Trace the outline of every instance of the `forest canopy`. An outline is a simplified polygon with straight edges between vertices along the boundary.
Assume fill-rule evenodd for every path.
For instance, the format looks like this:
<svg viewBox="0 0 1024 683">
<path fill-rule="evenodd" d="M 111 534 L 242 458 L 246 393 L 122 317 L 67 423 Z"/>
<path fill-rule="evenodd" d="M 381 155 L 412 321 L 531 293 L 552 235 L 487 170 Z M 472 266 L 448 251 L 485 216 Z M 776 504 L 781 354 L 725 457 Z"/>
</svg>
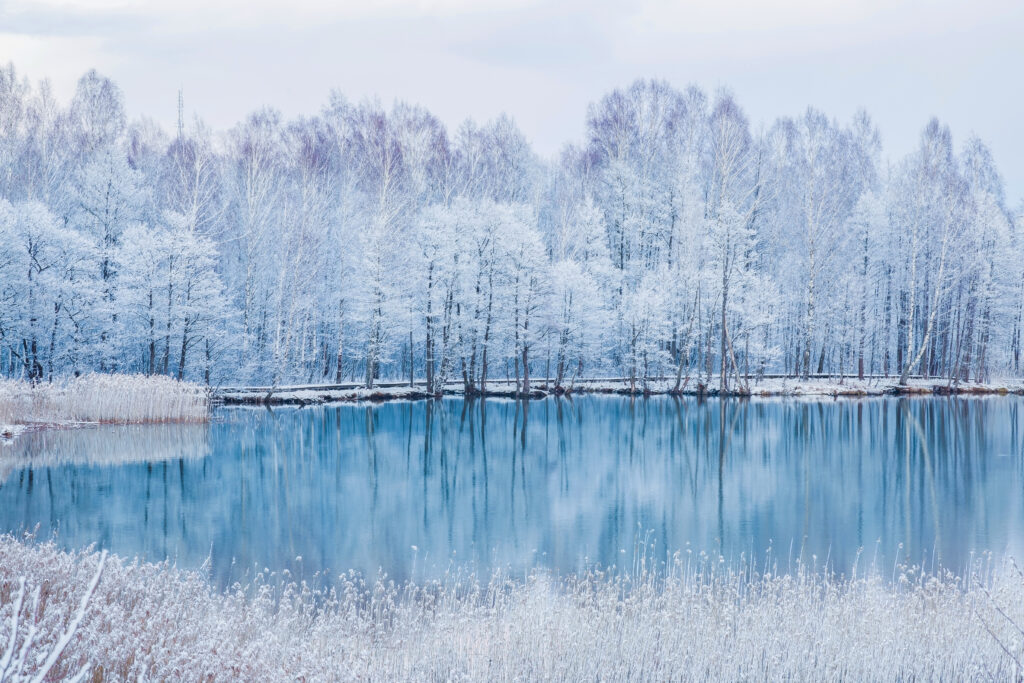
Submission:
<svg viewBox="0 0 1024 683">
<path fill-rule="evenodd" d="M 407 104 L 354 103 L 335 92 L 321 111 L 289 121 L 267 107 L 222 133 L 181 115 L 176 130 L 165 131 L 148 119 L 129 121 L 119 86 L 92 70 L 81 78 L 69 103 L 57 102 L 45 81 L 35 86 L 9 66 L 0 70 L 0 374 L 38 382 L 89 371 L 163 374 L 213 383 L 375 382 L 385 378 L 422 381 L 433 391 L 454 380 L 477 392 L 491 379 L 513 378 L 528 391 L 531 374 L 564 385 L 587 376 L 616 375 L 639 387 L 658 377 L 731 389 L 764 373 L 933 376 L 965 381 L 1020 374 L 1024 265 L 1023 221 L 1008 208 L 1000 174 L 985 143 L 973 137 L 957 144 L 939 120 L 925 121 L 916 150 L 894 163 L 883 162 L 881 135 L 866 111 L 840 122 L 813 108 L 755 131 L 734 96 L 644 79 L 609 93 L 587 108 L 585 141 L 566 145 L 556 159 L 539 158 L 510 117 L 448 129 L 429 111 Z"/>
</svg>

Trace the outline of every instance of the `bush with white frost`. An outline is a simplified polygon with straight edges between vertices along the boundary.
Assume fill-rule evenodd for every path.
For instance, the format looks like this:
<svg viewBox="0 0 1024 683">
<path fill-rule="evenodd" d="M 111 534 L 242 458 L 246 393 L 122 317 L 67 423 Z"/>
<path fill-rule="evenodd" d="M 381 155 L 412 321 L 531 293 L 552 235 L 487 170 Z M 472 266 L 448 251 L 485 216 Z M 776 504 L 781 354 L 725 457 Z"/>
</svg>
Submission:
<svg viewBox="0 0 1024 683">
<path fill-rule="evenodd" d="M 198 422 L 208 420 L 210 405 L 209 391 L 203 386 L 163 376 L 90 374 L 64 381 L 34 384 L 19 380 L 0 379 L 0 425 L 39 424 L 49 425 L 82 422 L 121 423 L 137 423 L 177 421 Z"/>
<path fill-rule="evenodd" d="M 1020 675 L 1024 648 L 1024 577 L 1012 562 L 977 561 L 964 576 L 902 569 L 894 576 L 867 575 L 842 578 L 798 566 L 792 573 L 777 574 L 771 561 L 729 570 L 718 558 L 689 560 L 679 556 L 667 571 L 640 571 L 632 576 L 595 570 L 561 579 L 540 571 L 517 579 L 498 572 L 482 582 L 469 575 L 454 573 L 435 583 L 396 585 L 383 576 L 366 583 L 352 574 L 334 578 L 332 590 L 317 589 L 286 576 L 262 575 L 223 594 L 214 592 L 202 574 L 177 570 L 166 564 L 108 561 L 84 615 L 52 670 L 68 676 L 88 664 L 102 680 L 166 679 L 355 680 L 763 680 L 914 680 L 1012 679 Z M 68 619 L 96 576 L 97 553 L 63 553 L 51 544 L 35 545 L 0 536 L 0 623 L 8 624 L 22 579 L 45 595 L 31 617 L 39 629 L 40 662 L 68 630 Z"/>
</svg>

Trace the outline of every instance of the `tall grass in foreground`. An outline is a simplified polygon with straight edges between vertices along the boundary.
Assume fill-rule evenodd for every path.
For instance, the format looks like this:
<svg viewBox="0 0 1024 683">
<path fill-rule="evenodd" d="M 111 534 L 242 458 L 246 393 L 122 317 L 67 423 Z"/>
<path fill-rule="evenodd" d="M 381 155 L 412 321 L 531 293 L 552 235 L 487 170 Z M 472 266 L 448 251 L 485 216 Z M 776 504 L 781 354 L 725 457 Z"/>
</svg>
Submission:
<svg viewBox="0 0 1024 683">
<path fill-rule="evenodd" d="M 498 572 L 481 583 L 470 576 L 453 575 L 441 581 L 397 586 L 382 578 L 367 584 L 352 576 L 339 576 L 330 592 L 264 576 L 224 594 L 213 592 L 202 574 L 177 570 L 165 564 L 125 563 L 109 557 L 76 631 L 63 643 L 102 561 L 98 552 L 64 553 L 51 544 L 31 545 L 6 535 L 0 538 L 0 657 L 7 642 L 17 653 L 30 627 L 37 629 L 26 673 L 65 644 L 49 675 L 73 675 L 85 668 L 95 680 L 157 679 L 340 680 L 724 680 L 775 679 L 806 680 L 1013 679 L 1020 676 L 1024 644 L 1024 578 L 1013 563 L 978 562 L 962 577 L 900 569 L 894 581 L 877 573 L 845 579 L 798 567 L 793 574 L 728 569 L 714 560 L 677 561 L 668 572 L 640 572 L 633 578 L 595 571 L 560 579 L 539 572 L 515 580 Z M 40 589 L 39 604 L 20 603 L 20 620 L 12 615 L 23 578 L 26 593 Z"/>
<path fill-rule="evenodd" d="M 112 375 L 92 373 L 68 380 L 35 384 L 19 380 L 0 379 L 0 424 L 55 424 L 75 422 L 135 423 L 181 421 L 205 421 L 209 415 L 210 402 L 209 393 L 205 387 L 163 376 L 125 375 Z"/>
</svg>

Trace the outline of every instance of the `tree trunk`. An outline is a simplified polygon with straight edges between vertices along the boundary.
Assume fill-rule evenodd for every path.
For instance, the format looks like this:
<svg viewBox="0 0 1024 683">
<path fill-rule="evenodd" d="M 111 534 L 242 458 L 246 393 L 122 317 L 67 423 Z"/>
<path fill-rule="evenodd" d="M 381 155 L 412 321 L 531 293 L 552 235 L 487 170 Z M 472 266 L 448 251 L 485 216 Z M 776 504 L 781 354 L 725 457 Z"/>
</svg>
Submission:
<svg viewBox="0 0 1024 683">
<path fill-rule="evenodd" d="M 528 353 L 529 345 L 524 342 L 522 346 L 523 381 L 522 386 L 522 393 L 524 397 L 528 397 L 530 392 L 530 383 L 529 364 Z"/>
<path fill-rule="evenodd" d="M 721 324 L 720 355 L 720 391 L 724 394 L 727 390 L 728 385 L 727 378 L 727 315 L 728 279 L 724 269 L 723 268 L 722 289 Z"/>
<path fill-rule="evenodd" d="M 184 323 L 182 339 L 177 375 L 178 380 L 182 380 L 186 362 L 186 354 L 189 341 L 188 337 L 190 326 L 187 317 Z"/>
</svg>

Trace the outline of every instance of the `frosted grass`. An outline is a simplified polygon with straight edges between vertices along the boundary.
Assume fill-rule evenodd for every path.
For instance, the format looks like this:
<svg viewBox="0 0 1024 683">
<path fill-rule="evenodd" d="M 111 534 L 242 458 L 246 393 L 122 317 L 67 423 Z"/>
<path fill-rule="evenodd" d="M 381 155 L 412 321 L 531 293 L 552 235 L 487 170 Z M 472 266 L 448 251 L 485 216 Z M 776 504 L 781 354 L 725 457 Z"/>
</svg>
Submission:
<svg viewBox="0 0 1024 683">
<path fill-rule="evenodd" d="M 335 578 L 331 591 L 310 587 L 323 577 L 261 576 L 224 594 L 213 592 L 203 575 L 168 566 L 108 559 L 87 611 L 49 675 L 73 675 L 86 668 L 96 680 L 160 679 L 361 680 L 727 680 L 772 679 L 807 680 L 1012 679 L 1020 676 L 1024 644 L 1024 576 L 1012 562 L 979 558 L 962 576 L 895 567 L 845 579 L 797 565 L 792 573 L 776 574 L 771 561 L 733 571 L 720 558 L 677 556 L 669 571 L 651 572 L 640 565 L 633 577 L 594 570 L 561 579 L 540 571 L 518 578 L 498 572 L 482 580 L 455 572 L 434 583 L 396 585 L 383 576 L 367 583 L 352 575 Z M 29 591 L 40 588 L 42 597 L 35 611 L 22 605 L 21 631 L 11 641 L 17 651 L 29 623 L 36 628 L 37 661 L 42 661 L 59 644 L 96 575 L 101 556 L 94 552 L 65 553 L 50 544 L 33 544 L 0 536 L 0 648 L 10 639 L 13 607 L 22 578 Z"/>
<path fill-rule="evenodd" d="M 209 419 L 210 405 L 209 392 L 205 387 L 163 376 L 91 374 L 59 382 L 34 384 L 19 380 L 0 379 L 0 425 L 54 425 L 81 422 L 108 423 L 200 422 Z"/>
</svg>

